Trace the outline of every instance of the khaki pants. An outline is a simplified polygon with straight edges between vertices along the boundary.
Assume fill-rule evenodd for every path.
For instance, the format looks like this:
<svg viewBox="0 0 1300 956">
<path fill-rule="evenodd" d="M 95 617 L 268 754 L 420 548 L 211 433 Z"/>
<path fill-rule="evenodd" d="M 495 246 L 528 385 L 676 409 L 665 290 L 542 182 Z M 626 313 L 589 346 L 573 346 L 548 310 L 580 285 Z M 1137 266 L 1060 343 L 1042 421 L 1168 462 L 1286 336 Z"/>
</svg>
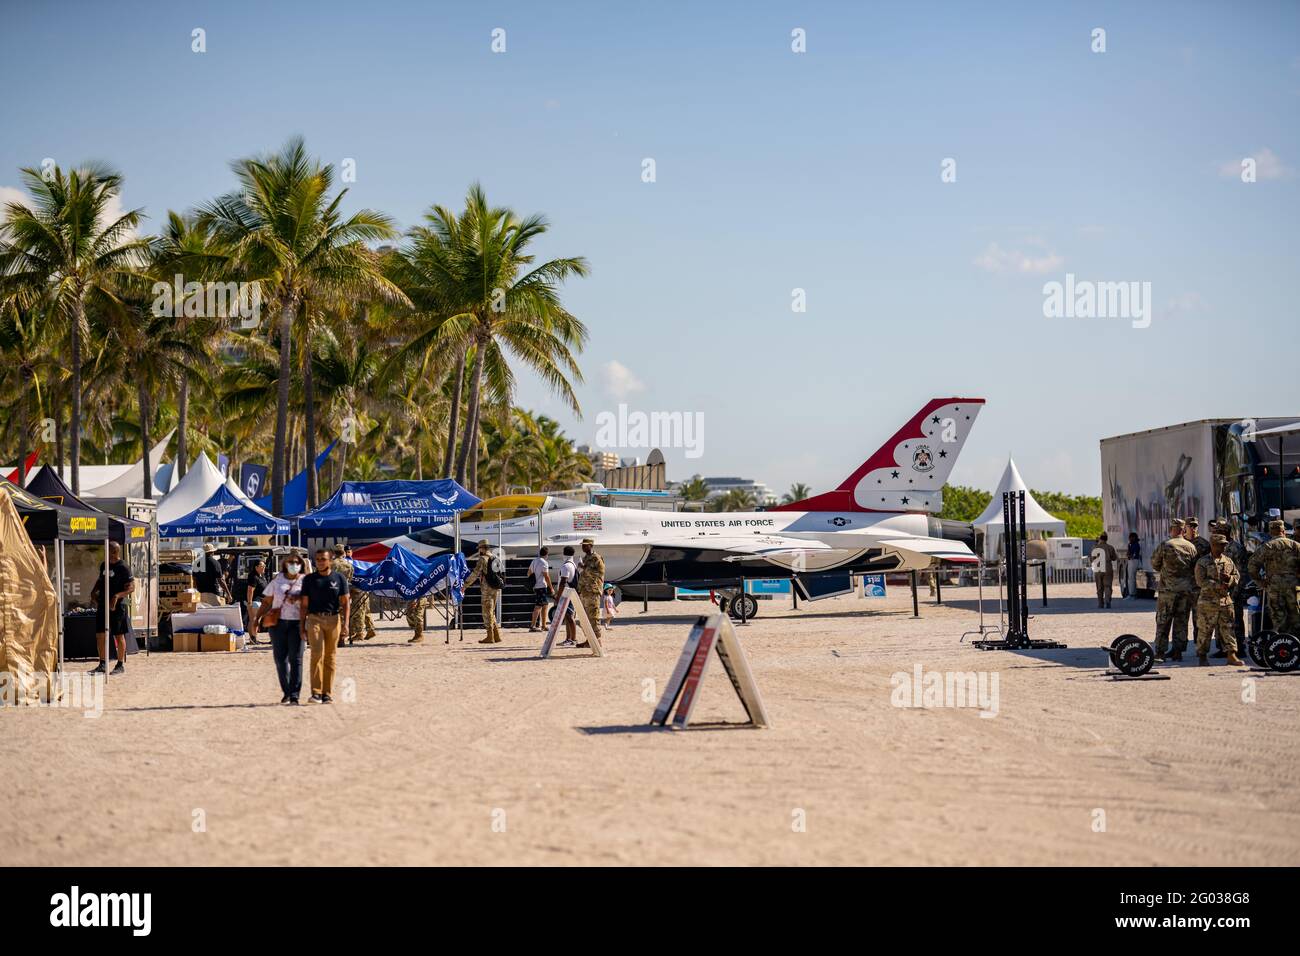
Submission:
<svg viewBox="0 0 1300 956">
<path fill-rule="evenodd" d="M 1094 572 L 1094 578 L 1098 603 L 1098 607 L 1110 607 L 1113 591 L 1114 571 L 1109 572 Z"/>
<path fill-rule="evenodd" d="M 501 642 L 500 630 L 496 617 L 496 598 L 499 590 L 489 588 L 484 583 L 481 587 L 481 608 L 484 626 L 488 639 L 493 643 Z"/>
<path fill-rule="evenodd" d="M 336 668 L 336 655 L 340 626 L 340 615 L 309 614 L 305 620 L 307 638 L 310 648 L 310 681 L 313 695 L 331 694 Z"/>
</svg>

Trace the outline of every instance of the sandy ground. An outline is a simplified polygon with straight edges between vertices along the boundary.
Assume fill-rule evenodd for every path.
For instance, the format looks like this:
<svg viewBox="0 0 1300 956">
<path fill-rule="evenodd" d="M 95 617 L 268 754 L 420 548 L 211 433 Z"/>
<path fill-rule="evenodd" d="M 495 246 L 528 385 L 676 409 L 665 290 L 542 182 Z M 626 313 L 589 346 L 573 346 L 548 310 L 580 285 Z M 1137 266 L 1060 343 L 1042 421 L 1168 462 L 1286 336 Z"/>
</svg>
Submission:
<svg viewBox="0 0 1300 956">
<path fill-rule="evenodd" d="M 36 708 L 0 710 L 0 760 L 7 786 L 0 812 L 0 857 L 11 864 L 1291 864 L 1300 863 L 1300 676 L 1257 676 L 1221 665 L 1171 667 L 1172 680 L 1119 683 L 1104 678 L 1101 648 L 1125 630 L 1150 636 L 1154 614 L 1152 601 L 1097 612 L 1085 586 L 1057 588 L 1047 610 L 1034 601 L 1031 637 L 1063 639 L 1070 651 L 981 653 L 958 641 L 976 622 L 973 591 L 948 590 L 944 608 L 924 602 L 917 621 L 903 589 L 880 605 L 843 597 L 790 612 L 788 598 L 763 602 L 759 618 L 740 632 L 773 722 L 771 729 L 647 730 L 652 701 L 668 676 L 700 603 L 627 605 L 609 640 L 607 658 L 536 659 L 539 635 L 507 630 L 504 644 L 483 647 L 469 631 L 463 644 L 407 646 L 405 626 L 385 626 L 377 640 L 341 651 L 339 701 L 331 706 L 281 707 L 268 648 L 237 654 L 161 654 L 130 659 L 127 676 L 111 680 L 103 716 Z M 978 708 L 900 708 L 891 703 L 891 674 L 927 671 L 983 671 L 997 679 L 996 717 L 982 718 Z M 696 720 L 736 721 L 743 713 L 716 660 L 704 685 Z"/>
</svg>

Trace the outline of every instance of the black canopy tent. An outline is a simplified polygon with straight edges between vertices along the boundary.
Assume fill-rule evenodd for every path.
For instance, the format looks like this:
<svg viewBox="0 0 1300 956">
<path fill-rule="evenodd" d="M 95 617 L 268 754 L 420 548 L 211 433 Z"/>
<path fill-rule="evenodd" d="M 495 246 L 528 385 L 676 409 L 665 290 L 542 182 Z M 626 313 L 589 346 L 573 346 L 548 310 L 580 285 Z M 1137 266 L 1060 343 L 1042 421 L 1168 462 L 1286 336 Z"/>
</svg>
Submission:
<svg viewBox="0 0 1300 956">
<path fill-rule="evenodd" d="M 102 512 L 60 504 L 46 500 L 23 488 L 10 484 L 9 489 L 13 501 L 29 537 L 36 545 L 49 545 L 58 542 L 90 543 L 109 540 L 110 516 Z"/>
<path fill-rule="evenodd" d="M 123 544 L 130 540 L 144 540 L 148 538 L 150 524 L 105 512 L 75 496 L 56 471 L 48 465 L 43 465 L 28 481 L 26 489 L 29 493 L 53 504 L 93 512 L 109 520 L 108 532 L 110 540 Z"/>
<path fill-rule="evenodd" d="M 63 611 L 64 589 L 64 548 L 66 544 L 92 544 L 103 541 L 104 555 L 104 579 L 108 579 L 110 571 L 109 550 L 110 515 L 102 512 L 60 504 L 39 497 L 11 482 L 8 488 L 15 507 L 33 544 L 40 546 L 53 546 L 55 555 L 56 587 L 59 597 L 59 670 L 63 671 L 65 626 Z M 104 633 L 109 633 L 109 606 L 106 600 L 102 602 L 104 612 Z M 107 672 L 111 640 L 106 640 L 102 662 Z"/>
</svg>

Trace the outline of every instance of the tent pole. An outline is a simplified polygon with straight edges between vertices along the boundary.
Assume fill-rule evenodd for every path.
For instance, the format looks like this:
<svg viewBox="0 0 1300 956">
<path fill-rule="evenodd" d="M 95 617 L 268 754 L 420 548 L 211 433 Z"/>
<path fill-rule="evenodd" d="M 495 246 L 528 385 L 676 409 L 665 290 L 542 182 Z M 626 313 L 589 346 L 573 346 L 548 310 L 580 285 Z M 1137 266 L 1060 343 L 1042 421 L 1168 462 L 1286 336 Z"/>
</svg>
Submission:
<svg viewBox="0 0 1300 956">
<path fill-rule="evenodd" d="M 111 587 L 110 570 L 109 541 L 106 537 L 104 545 L 104 577 L 101 598 L 104 613 L 105 635 L 104 652 L 103 656 L 105 689 L 107 685 L 107 681 L 111 651 L 111 643 L 114 637 L 111 633 L 110 618 L 111 597 L 110 592 Z"/>
<path fill-rule="evenodd" d="M 462 549 L 460 522 L 460 512 L 456 512 L 453 518 L 454 534 L 454 546 L 455 554 L 460 554 Z M 458 604 L 456 611 L 459 635 L 458 641 L 463 641 L 463 591 L 462 593 L 462 604 Z"/>
<path fill-rule="evenodd" d="M 58 669 L 61 674 L 64 669 L 65 648 L 64 633 L 64 565 L 63 543 L 61 539 L 56 538 L 55 543 L 56 578 L 58 589 L 58 636 L 59 640 L 58 649 Z"/>
</svg>

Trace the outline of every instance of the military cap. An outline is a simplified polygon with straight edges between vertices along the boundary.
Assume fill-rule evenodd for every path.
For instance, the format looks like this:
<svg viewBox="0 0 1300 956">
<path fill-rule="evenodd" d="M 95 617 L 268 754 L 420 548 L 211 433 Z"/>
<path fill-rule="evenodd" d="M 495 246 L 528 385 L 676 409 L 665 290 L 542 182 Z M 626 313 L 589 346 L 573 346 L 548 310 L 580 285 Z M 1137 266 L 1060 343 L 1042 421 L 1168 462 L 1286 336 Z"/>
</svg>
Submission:
<svg viewBox="0 0 1300 956">
<path fill-rule="evenodd" d="M 591 545 L 594 547 L 595 543 L 594 539 L 590 537 L 586 537 L 582 539 L 581 543 L 585 545 Z"/>
<path fill-rule="evenodd" d="M 1284 521 L 1277 519 L 1269 521 L 1267 528 L 1268 532 L 1279 534 L 1284 533 L 1285 529 L 1285 525 Z"/>
<path fill-rule="evenodd" d="M 1199 522 L 1197 517 L 1193 516 L 1189 516 L 1184 519 L 1184 523 L 1188 526 L 1193 527 L 1199 527 Z"/>
<path fill-rule="evenodd" d="M 487 539 L 483 539 L 479 541 L 477 546 L 479 550 L 486 550 L 490 549 L 490 544 Z"/>
<path fill-rule="evenodd" d="M 1180 530 L 1184 529 L 1184 521 L 1179 518 L 1174 518 L 1170 520 L 1169 525 L 1171 529 Z"/>
<path fill-rule="evenodd" d="M 1218 533 L 1216 533 L 1211 536 L 1211 544 L 1217 544 L 1226 545 L 1228 541 L 1227 537 Z"/>
</svg>

